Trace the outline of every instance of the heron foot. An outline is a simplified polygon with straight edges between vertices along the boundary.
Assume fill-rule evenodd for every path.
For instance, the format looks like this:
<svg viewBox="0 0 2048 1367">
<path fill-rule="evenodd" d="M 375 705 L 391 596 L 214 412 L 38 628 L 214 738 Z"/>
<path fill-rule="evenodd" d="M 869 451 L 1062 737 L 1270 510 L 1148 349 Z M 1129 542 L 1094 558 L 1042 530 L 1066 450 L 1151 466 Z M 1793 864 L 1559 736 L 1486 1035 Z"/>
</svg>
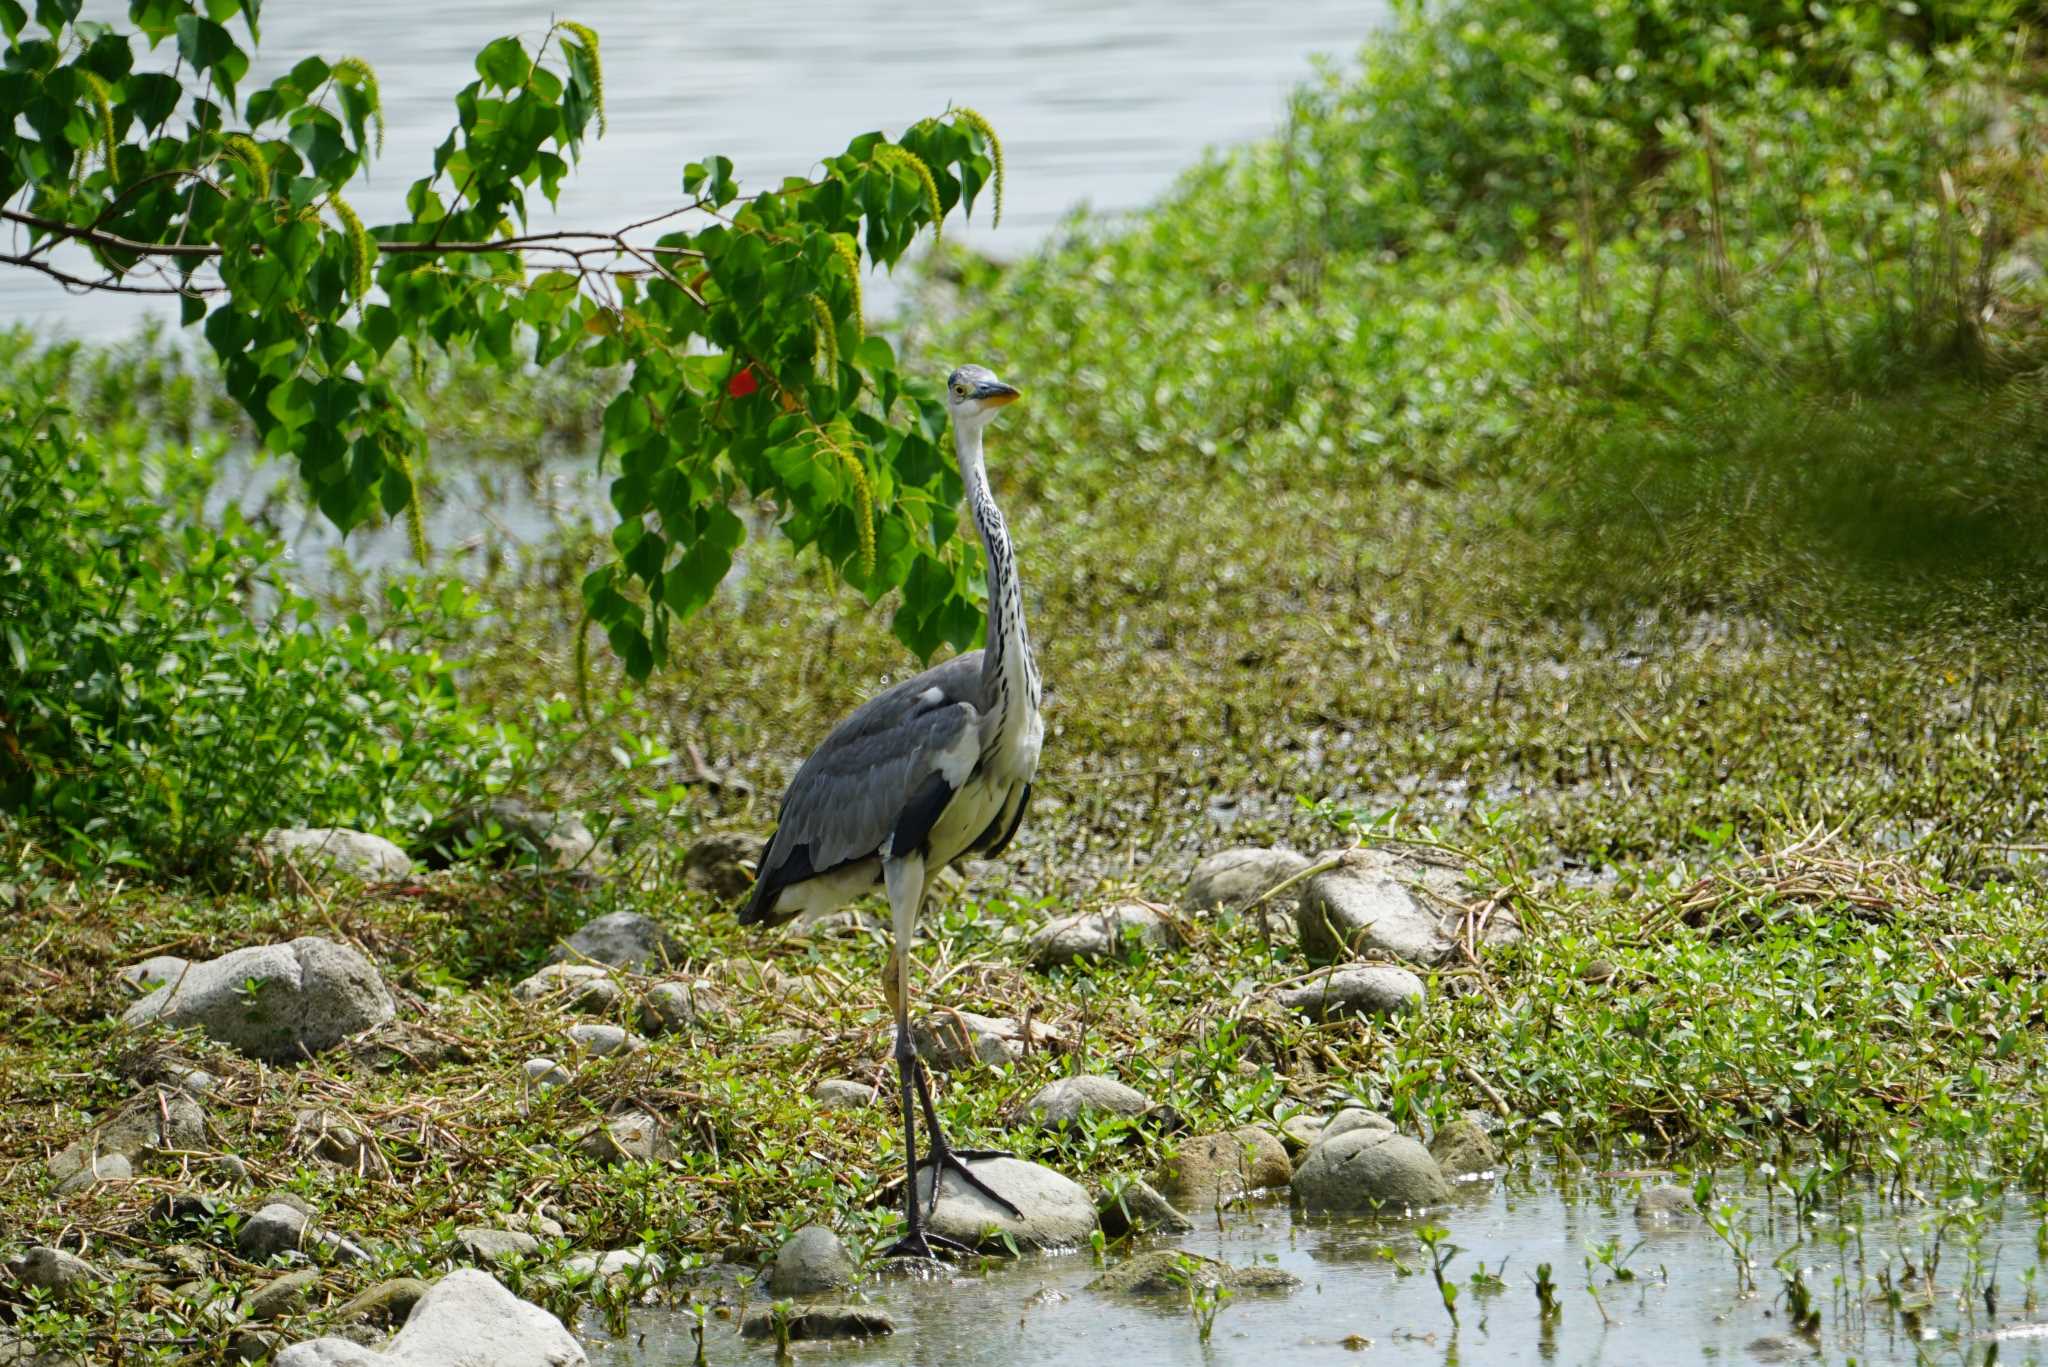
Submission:
<svg viewBox="0 0 2048 1367">
<path fill-rule="evenodd" d="M 990 1186 L 968 1166 L 968 1162 L 1012 1156 L 1006 1153 L 981 1150 L 955 1151 L 938 1139 L 935 1131 L 933 1151 L 920 1166 L 931 1166 L 934 1170 L 934 1179 L 926 1207 L 927 1217 L 935 1212 L 941 1188 L 948 1172 L 955 1175 L 966 1185 L 1006 1211 L 1012 1219 L 1024 1219 L 1022 1210 Z"/>
<path fill-rule="evenodd" d="M 946 1256 L 961 1257 L 974 1255 L 976 1250 L 963 1243 L 919 1227 L 882 1251 L 881 1256 L 884 1260 L 900 1258 L 911 1258 L 937 1261 Z"/>
</svg>

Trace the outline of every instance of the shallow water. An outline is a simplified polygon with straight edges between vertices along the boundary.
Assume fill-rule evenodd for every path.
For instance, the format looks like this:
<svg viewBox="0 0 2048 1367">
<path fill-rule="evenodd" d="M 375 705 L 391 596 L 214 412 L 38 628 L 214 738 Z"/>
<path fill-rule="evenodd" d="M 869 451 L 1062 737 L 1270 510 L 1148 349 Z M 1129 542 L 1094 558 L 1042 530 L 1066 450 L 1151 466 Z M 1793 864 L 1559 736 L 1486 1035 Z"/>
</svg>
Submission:
<svg viewBox="0 0 2048 1367">
<path fill-rule="evenodd" d="M 1462 1251 L 1449 1265 L 1463 1325 L 1453 1333 L 1411 1222 L 1304 1220 L 1277 1200 L 1226 1215 L 1226 1227 L 1146 1246 L 1177 1247 L 1240 1265 L 1261 1261 L 1296 1274 L 1304 1284 L 1286 1296 L 1236 1297 L 1222 1309 L 1204 1346 L 1184 1302 L 1117 1300 L 1084 1289 L 1099 1271 L 1087 1253 L 1031 1258 L 941 1279 L 872 1281 L 854 1296 L 888 1312 L 896 1334 L 867 1344 L 795 1344 L 799 1359 L 853 1364 L 1060 1364 L 1064 1367 L 1119 1367 L 1182 1362 L 1224 1367 L 1333 1363 L 1399 1364 L 1786 1362 L 2048 1364 L 2048 1310 L 2023 1310 L 2029 1271 L 2041 1272 L 2035 1240 L 2043 1217 L 2020 1199 L 1988 1210 L 1975 1235 L 1979 1289 L 1967 1303 L 1958 1297 L 1973 1262 L 1964 1235 L 1952 1224 L 1944 1235 L 1933 1303 L 1922 1311 L 1919 1337 L 1879 1296 L 1881 1270 L 1896 1280 L 1906 1259 L 1924 1267 L 1939 1213 L 1857 1200 L 1808 1221 L 1803 1239 L 1788 1199 L 1726 1186 L 1716 1200 L 1739 1202 L 1751 1238 L 1757 1294 L 1740 1295 L 1730 1249 L 1706 1226 L 1644 1228 L 1632 1213 L 1640 1179 L 1566 1183 L 1537 1176 L 1464 1191 L 1459 1204 L 1435 1216 Z M 686 1313 L 651 1306 L 635 1313 L 623 1337 L 609 1338 L 594 1318 L 583 1326 L 592 1362 L 600 1367 L 689 1363 L 695 1350 Z M 1792 1332 L 1774 1262 L 1794 1250 L 1822 1315 L 1820 1333 L 1810 1341 Z M 773 1346 L 739 1341 L 730 1320 L 714 1320 L 707 1334 L 708 1363 L 772 1362 Z M 1550 1262 L 1563 1312 L 1547 1332 L 1540 1326 L 1530 1276 Z M 1614 1240 L 1634 1280 L 1618 1281 L 1589 1251 Z M 1469 1279 L 1481 1265 L 1506 1281 L 1498 1293 L 1476 1293 Z M 1994 1285 L 1999 1314 L 1987 1315 L 1980 1287 Z M 1861 1256 L 1849 1228 L 1864 1220 Z"/>
<path fill-rule="evenodd" d="M 592 25 L 602 38 L 611 131 L 588 148 L 555 214 L 540 203 L 534 228 L 620 226 L 676 205 L 682 165 L 715 153 L 731 157 L 744 187 L 772 185 L 873 128 L 895 129 L 954 104 L 979 108 L 1004 137 L 1009 175 L 1004 225 L 993 230 L 984 212 L 947 230 L 982 249 L 1011 256 L 1027 248 L 1079 203 L 1110 214 L 1144 205 L 1207 148 L 1256 139 L 1280 123 L 1288 92 L 1308 75 L 1312 54 L 1351 55 L 1386 14 L 1384 0 L 1179 0 L 1000 0 L 938 7 L 854 0 L 823 8 L 793 0 L 717 4 L 598 0 L 567 6 L 530 0 L 462 0 L 427 6 L 383 0 L 340 5 L 274 0 L 262 9 L 263 40 L 244 89 L 255 89 L 308 53 L 363 56 L 378 73 L 388 122 L 384 152 L 349 198 L 368 223 L 398 217 L 408 183 L 431 168 L 431 152 L 452 125 L 454 93 L 473 78 L 477 50 L 506 32 L 537 41 L 557 13 Z M 55 283 L 20 272 L 0 272 L 0 318 L 89 338 L 126 336 L 149 310 L 174 320 L 169 305 L 116 295 L 69 296 Z M 111 20 L 126 14 L 125 0 L 91 0 L 85 17 Z M 886 279 L 869 288 L 871 311 L 889 307 Z"/>
</svg>

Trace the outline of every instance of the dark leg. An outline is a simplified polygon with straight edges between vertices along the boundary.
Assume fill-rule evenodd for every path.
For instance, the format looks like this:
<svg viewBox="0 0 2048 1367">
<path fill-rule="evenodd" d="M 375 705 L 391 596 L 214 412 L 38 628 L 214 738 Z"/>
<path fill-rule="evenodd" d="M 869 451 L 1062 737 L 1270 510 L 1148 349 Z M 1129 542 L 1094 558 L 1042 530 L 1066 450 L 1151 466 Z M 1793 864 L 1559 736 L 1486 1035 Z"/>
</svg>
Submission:
<svg viewBox="0 0 2048 1367">
<path fill-rule="evenodd" d="M 954 1150 L 945 1138 L 936 1116 L 924 1068 L 916 1058 L 913 1050 L 908 1064 L 925 1121 L 930 1146 L 927 1161 L 934 1168 L 934 1181 L 926 1212 L 935 1209 L 941 1185 L 949 1172 L 959 1177 L 965 1184 L 1008 1212 L 1013 1219 L 1023 1219 L 1022 1211 L 979 1178 L 967 1165 L 969 1161 L 1012 1156 L 1006 1152 L 986 1150 Z"/>
<path fill-rule="evenodd" d="M 943 1253 L 967 1254 L 974 1251 L 965 1245 L 925 1229 L 928 1212 L 917 1199 L 916 1182 L 920 1165 L 917 1160 L 915 1126 L 918 1100 L 922 1100 L 929 1124 L 932 1113 L 929 1100 L 924 1094 L 923 1078 L 907 1025 L 898 1027 L 895 1057 L 898 1064 L 906 1149 L 905 1206 L 906 1234 L 882 1253 L 885 1258 L 909 1257 L 935 1259 Z M 941 1165 L 934 1172 L 933 1206 L 945 1167 Z M 931 1127 L 935 1144 L 943 1144 L 935 1125 Z"/>
</svg>

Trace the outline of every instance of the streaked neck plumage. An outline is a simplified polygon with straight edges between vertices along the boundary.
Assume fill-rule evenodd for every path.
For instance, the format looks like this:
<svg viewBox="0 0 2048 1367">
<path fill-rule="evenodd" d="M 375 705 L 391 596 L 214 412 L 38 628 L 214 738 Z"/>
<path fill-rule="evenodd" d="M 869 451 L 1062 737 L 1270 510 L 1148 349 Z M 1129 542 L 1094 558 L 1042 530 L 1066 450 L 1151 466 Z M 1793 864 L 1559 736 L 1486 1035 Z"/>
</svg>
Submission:
<svg viewBox="0 0 2048 1367">
<path fill-rule="evenodd" d="M 988 621 L 981 677 L 983 715 L 997 718 L 997 729 L 1006 739 L 1021 733 L 1026 718 L 1037 716 L 1040 700 L 1040 680 L 1024 617 L 1020 584 L 1006 522 L 990 491 L 983 459 L 981 431 L 985 422 L 955 423 L 956 448 L 970 506 L 986 553 L 988 573 Z"/>
</svg>

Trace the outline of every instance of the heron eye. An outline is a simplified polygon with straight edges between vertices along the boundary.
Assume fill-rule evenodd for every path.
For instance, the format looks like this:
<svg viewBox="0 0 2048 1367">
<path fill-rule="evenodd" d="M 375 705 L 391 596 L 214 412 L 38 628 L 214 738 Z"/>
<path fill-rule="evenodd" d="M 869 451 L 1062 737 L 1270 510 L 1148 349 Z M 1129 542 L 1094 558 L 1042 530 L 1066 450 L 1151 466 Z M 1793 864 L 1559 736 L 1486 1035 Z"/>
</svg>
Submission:
<svg viewBox="0 0 2048 1367">
<path fill-rule="evenodd" d="M 968 392 L 967 387 L 963 384 L 955 384 L 954 389 L 955 397 L 965 398 Z"/>
</svg>

